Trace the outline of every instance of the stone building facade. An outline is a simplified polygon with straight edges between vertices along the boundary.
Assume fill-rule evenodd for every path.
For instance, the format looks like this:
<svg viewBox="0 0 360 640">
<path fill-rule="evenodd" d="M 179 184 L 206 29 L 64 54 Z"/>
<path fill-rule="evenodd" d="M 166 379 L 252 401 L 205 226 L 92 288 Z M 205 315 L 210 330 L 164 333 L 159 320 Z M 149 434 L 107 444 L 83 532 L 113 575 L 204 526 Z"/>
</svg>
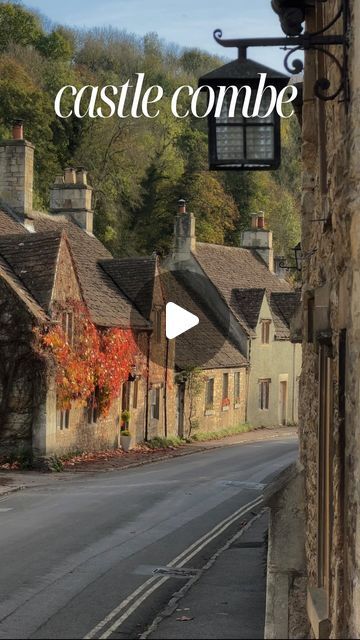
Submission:
<svg viewBox="0 0 360 640">
<path fill-rule="evenodd" d="M 173 252 L 164 265 L 178 277 L 183 273 L 183 288 L 188 292 L 195 287 L 197 308 L 191 306 L 191 301 L 187 300 L 190 310 L 201 318 L 203 304 L 208 307 L 205 314 L 209 321 L 212 313 L 216 318 L 217 331 L 223 334 L 228 349 L 223 349 L 222 341 L 217 338 L 217 332 L 204 341 L 209 329 L 192 329 L 189 335 L 189 351 L 184 359 L 180 341 L 176 348 L 175 361 L 178 368 L 185 359 L 190 364 L 199 343 L 203 350 L 217 341 L 219 346 L 218 352 L 223 355 L 214 383 L 219 394 L 223 386 L 223 374 L 235 367 L 230 378 L 243 366 L 240 402 L 234 402 L 234 398 L 229 398 L 231 411 L 227 417 L 220 402 L 216 418 L 212 411 L 208 414 L 203 403 L 200 421 L 201 429 L 210 430 L 221 423 L 227 426 L 230 419 L 237 423 L 246 421 L 258 427 L 298 423 L 298 393 L 301 364 L 301 346 L 290 342 L 290 321 L 299 304 L 299 295 L 287 281 L 274 272 L 274 260 L 271 230 L 266 229 L 263 214 L 253 214 L 251 227 L 243 234 L 240 247 L 221 246 L 198 242 L 196 236 L 194 214 L 186 211 L 185 201 L 180 201 L 179 212 L 175 219 Z M 197 360 L 207 377 L 215 367 L 200 353 Z M 237 359 L 230 355 L 232 346 L 239 352 Z M 179 296 L 180 304 L 185 295 L 183 290 Z"/>
<path fill-rule="evenodd" d="M 283 604 L 294 597 L 293 558 L 287 553 L 287 580 L 282 599 L 283 607 L 277 609 L 266 634 L 268 638 L 293 637 L 340 638 L 358 638 L 360 634 L 360 546 L 359 527 L 360 501 L 359 497 L 360 459 L 359 419 L 360 409 L 360 147 L 360 7 L 358 0 L 320 2 L 299 2 L 298 9 L 308 32 L 317 32 L 334 22 L 326 33 L 343 33 L 343 19 L 347 42 L 345 50 L 345 90 L 334 100 L 322 101 L 315 97 L 314 86 L 317 78 L 329 78 L 329 94 L 340 86 L 339 70 L 332 58 L 318 51 L 305 51 L 302 118 L 302 271 L 303 283 L 301 316 L 294 332 L 302 331 L 303 362 L 300 383 L 299 417 L 300 459 L 296 492 L 291 495 L 292 504 L 281 497 L 276 499 L 272 515 L 274 531 L 287 509 L 288 523 L 293 522 L 294 499 L 305 517 L 297 533 L 302 529 L 302 543 L 305 555 L 297 574 L 303 577 L 295 612 Z M 276 2 L 283 25 L 287 26 L 286 13 L 291 2 Z M 277 551 L 276 537 L 270 532 L 272 550 L 269 559 L 273 574 Z M 269 611 L 280 598 L 280 592 L 268 589 Z M 343 47 L 330 47 L 330 52 L 343 62 Z M 284 566 L 278 566 L 278 576 L 285 575 Z M 299 626 L 299 610 L 302 606 L 302 622 Z M 343 13 L 335 20 L 342 7 Z"/>
<path fill-rule="evenodd" d="M 0 293 L 2 336 L 0 343 L 0 413 L 0 449 L 4 452 L 25 450 L 39 457 L 68 451 L 96 449 L 117 446 L 123 410 L 131 411 L 129 427 L 135 442 L 166 435 L 174 425 L 174 351 L 165 336 L 165 302 L 157 276 L 158 262 L 156 257 L 134 260 L 129 264 L 116 262 L 92 233 L 91 189 L 84 169 L 67 168 L 63 176 L 57 176 L 50 195 L 51 213 L 34 211 L 32 206 L 33 186 L 33 145 L 23 139 L 22 124 L 15 123 L 12 140 L 2 142 L 0 146 Z M 107 415 L 92 411 L 82 403 L 73 400 L 70 410 L 59 410 L 54 369 L 39 358 L 34 339 L 34 328 L 46 328 L 59 321 L 57 311 L 60 305 L 66 314 L 71 302 L 84 305 L 92 321 L 100 332 L 115 328 L 132 330 L 138 344 L 138 355 Z M 11 337 L 15 329 L 19 338 L 17 347 Z M 138 276 L 128 278 L 129 272 Z"/>
</svg>

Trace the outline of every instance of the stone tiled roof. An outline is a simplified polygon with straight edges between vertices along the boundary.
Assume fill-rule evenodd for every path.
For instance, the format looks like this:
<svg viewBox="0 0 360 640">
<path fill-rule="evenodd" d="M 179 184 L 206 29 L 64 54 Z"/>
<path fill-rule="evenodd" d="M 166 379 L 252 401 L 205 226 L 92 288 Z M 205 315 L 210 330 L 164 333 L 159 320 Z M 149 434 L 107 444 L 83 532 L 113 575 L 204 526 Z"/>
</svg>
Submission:
<svg viewBox="0 0 360 640">
<path fill-rule="evenodd" d="M 280 293 L 293 292 L 292 288 L 289 283 L 270 272 L 262 259 L 254 252 L 248 249 L 203 243 L 197 243 L 194 255 L 200 266 L 215 287 L 222 298 L 236 317 L 244 330 L 249 336 L 253 336 L 254 332 L 256 312 L 260 310 L 260 290 L 265 291 L 270 294 L 276 292 Z M 243 304 L 239 304 L 243 296 Z"/>
<path fill-rule="evenodd" d="M 4 208 L 0 207 L 0 235 L 6 235 L 20 233 L 24 233 L 25 229 L 20 220 L 15 217 L 8 212 Z"/>
<path fill-rule="evenodd" d="M 269 302 L 275 326 L 275 334 L 277 339 L 290 340 L 290 323 L 298 308 L 300 303 L 300 294 L 297 290 L 290 292 L 272 292 L 269 297 Z"/>
<path fill-rule="evenodd" d="M 162 273 L 163 288 L 168 300 L 181 306 L 199 317 L 199 324 L 195 327 L 176 338 L 175 347 L 175 357 L 176 367 L 181 370 L 189 366 L 200 366 L 205 369 L 226 368 L 232 368 L 244 366 L 248 364 L 246 359 L 240 352 L 234 343 L 225 335 L 217 321 L 215 313 L 205 302 L 196 291 L 190 289 L 189 285 L 181 277 L 181 273 L 176 271 L 176 276 L 171 273 Z"/>
<path fill-rule="evenodd" d="M 111 254 L 97 238 L 89 234 L 72 222 L 61 216 L 51 216 L 47 214 L 38 213 L 33 215 L 33 221 L 36 232 L 65 230 L 76 266 L 78 276 L 85 301 L 91 315 L 93 322 L 99 326 L 108 327 L 112 326 L 129 327 L 131 319 L 133 328 L 144 329 L 148 327 L 148 323 L 140 313 L 133 309 L 129 298 L 118 287 L 101 266 L 101 261 L 111 258 Z"/>
<path fill-rule="evenodd" d="M 253 288 L 251 289 L 233 289 L 231 297 L 231 307 L 237 310 L 238 315 L 242 315 L 250 328 L 255 329 L 257 325 L 260 311 L 266 289 L 259 289 Z"/>
<path fill-rule="evenodd" d="M 100 263 L 104 270 L 113 280 L 116 284 L 136 306 L 144 317 L 149 320 L 152 307 L 153 297 L 154 280 L 156 272 L 156 256 L 148 257 L 137 257 L 118 259 L 105 260 Z"/>
<path fill-rule="evenodd" d="M 45 312 L 32 296 L 23 284 L 3 258 L 0 255 L 0 278 L 7 283 L 7 284 L 22 301 L 33 316 L 41 322 L 45 322 L 47 320 L 47 316 Z"/>
<path fill-rule="evenodd" d="M 20 279 L 32 296 L 43 309 L 47 312 L 50 305 L 55 278 L 58 254 L 62 235 L 61 230 L 60 232 L 40 233 L 32 234 L 28 233 L 0 236 L 0 254 L 4 261 L 9 265 L 16 276 Z"/>
</svg>

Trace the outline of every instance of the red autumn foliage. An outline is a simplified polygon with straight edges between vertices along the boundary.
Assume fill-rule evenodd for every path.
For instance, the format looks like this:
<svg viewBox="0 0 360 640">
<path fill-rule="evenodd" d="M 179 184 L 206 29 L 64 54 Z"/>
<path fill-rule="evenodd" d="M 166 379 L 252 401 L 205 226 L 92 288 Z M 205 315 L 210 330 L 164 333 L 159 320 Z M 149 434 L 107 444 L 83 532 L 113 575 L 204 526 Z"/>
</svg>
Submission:
<svg viewBox="0 0 360 640">
<path fill-rule="evenodd" d="M 111 403 L 119 394 L 122 383 L 127 380 L 130 371 L 137 358 L 138 349 L 131 330 L 117 328 L 100 331 L 92 322 L 86 309 L 77 302 L 67 302 L 66 307 L 56 309 L 55 317 L 60 318 L 64 312 L 73 313 L 74 323 L 74 334 L 72 340 L 68 339 L 62 326 L 58 324 L 46 327 L 42 330 L 37 332 L 38 349 L 43 354 L 51 354 L 54 360 L 56 368 L 57 396 L 59 408 L 63 409 L 70 408 L 72 401 L 79 401 L 85 404 L 98 388 L 98 409 L 100 413 L 106 414 L 110 407 Z"/>
</svg>

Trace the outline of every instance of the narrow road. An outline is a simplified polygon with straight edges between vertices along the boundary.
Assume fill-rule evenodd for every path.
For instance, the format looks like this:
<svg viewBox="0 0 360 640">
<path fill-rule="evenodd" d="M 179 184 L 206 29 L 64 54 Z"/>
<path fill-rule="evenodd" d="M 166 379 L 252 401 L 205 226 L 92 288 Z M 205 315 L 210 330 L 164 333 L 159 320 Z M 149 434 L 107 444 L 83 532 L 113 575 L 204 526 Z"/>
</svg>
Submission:
<svg viewBox="0 0 360 640">
<path fill-rule="evenodd" d="M 231 446 L 118 472 L 79 475 L 65 483 L 50 483 L 48 487 L 32 488 L 6 497 L 0 501 L 0 638 L 137 638 L 184 581 L 199 570 L 219 547 L 260 507 L 263 487 L 275 473 L 295 459 L 297 454 L 297 439 L 291 438 Z"/>
</svg>

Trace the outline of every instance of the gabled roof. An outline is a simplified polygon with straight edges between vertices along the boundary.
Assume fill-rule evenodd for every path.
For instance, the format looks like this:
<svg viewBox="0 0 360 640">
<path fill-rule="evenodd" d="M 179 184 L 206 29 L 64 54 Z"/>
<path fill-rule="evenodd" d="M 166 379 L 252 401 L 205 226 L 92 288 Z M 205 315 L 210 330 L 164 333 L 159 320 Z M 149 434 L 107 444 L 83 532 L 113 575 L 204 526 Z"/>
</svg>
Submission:
<svg viewBox="0 0 360 640">
<path fill-rule="evenodd" d="M 150 320 L 153 299 L 154 279 L 156 275 L 156 271 L 157 259 L 155 255 L 148 257 L 137 257 L 118 259 L 111 259 L 100 261 L 101 266 L 117 285 L 136 306 L 147 320 Z"/>
<path fill-rule="evenodd" d="M 20 280 L 0 255 L 0 278 L 9 286 L 25 305 L 31 315 L 41 322 L 44 322 L 48 319 L 46 313 L 31 295 Z"/>
<path fill-rule="evenodd" d="M 290 322 L 300 304 L 300 291 L 293 291 L 291 292 L 272 292 L 269 296 L 269 303 L 275 326 L 275 334 L 277 339 L 290 340 Z"/>
<path fill-rule="evenodd" d="M 250 328 L 255 329 L 257 325 L 260 311 L 266 289 L 260 288 L 262 289 L 251 288 L 253 289 L 233 289 L 231 297 L 231 305 L 233 309 L 236 309 L 238 315 L 242 315 Z"/>
<path fill-rule="evenodd" d="M 40 213 L 32 213 L 33 221 L 36 232 L 65 230 L 74 260 L 84 299 L 94 323 L 100 326 L 106 327 L 117 326 L 127 328 L 132 324 L 133 328 L 144 329 L 148 327 L 147 321 L 140 313 L 133 309 L 129 299 L 102 268 L 100 263 L 105 259 L 111 259 L 111 254 L 96 237 L 87 233 L 77 225 L 63 216 Z"/>
<path fill-rule="evenodd" d="M 179 271 L 175 273 L 163 272 L 161 276 L 165 294 L 168 300 L 183 307 L 199 317 L 199 325 L 177 337 L 175 343 L 175 358 L 176 368 L 181 370 L 191 366 L 199 366 L 203 369 L 245 367 L 248 363 L 235 344 L 225 335 L 218 322 L 216 315 L 197 292 L 192 289 Z"/>
<path fill-rule="evenodd" d="M 289 283 L 281 279 L 275 274 L 270 272 L 263 260 L 253 251 L 249 249 L 204 243 L 196 243 L 196 250 L 194 256 L 203 271 L 216 288 L 219 294 L 237 319 L 240 325 L 249 336 L 254 336 L 255 318 L 260 309 L 259 305 L 262 300 L 260 291 L 270 293 L 277 292 L 282 293 L 293 292 L 292 288 Z M 240 303 L 243 296 L 243 304 Z"/>
<path fill-rule="evenodd" d="M 20 220 L 13 216 L 10 212 L 5 209 L 3 205 L 0 205 L 0 235 L 6 235 L 20 233 L 20 234 L 26 232 L 25 228 L 22 224 Z"/>
<path fill-rule="evenodd" d="M 16 276 L 20 279 L 32 296 L 43 309 L 47 312 L 50 306 L 55 277 L 60 244 L 62 236 L 62 232 L 56 232 L 32 234 L 17 234 L 4 236 L 0 236 L 0 254 L 3 259 L 10 267 Z"/>
</svg>

